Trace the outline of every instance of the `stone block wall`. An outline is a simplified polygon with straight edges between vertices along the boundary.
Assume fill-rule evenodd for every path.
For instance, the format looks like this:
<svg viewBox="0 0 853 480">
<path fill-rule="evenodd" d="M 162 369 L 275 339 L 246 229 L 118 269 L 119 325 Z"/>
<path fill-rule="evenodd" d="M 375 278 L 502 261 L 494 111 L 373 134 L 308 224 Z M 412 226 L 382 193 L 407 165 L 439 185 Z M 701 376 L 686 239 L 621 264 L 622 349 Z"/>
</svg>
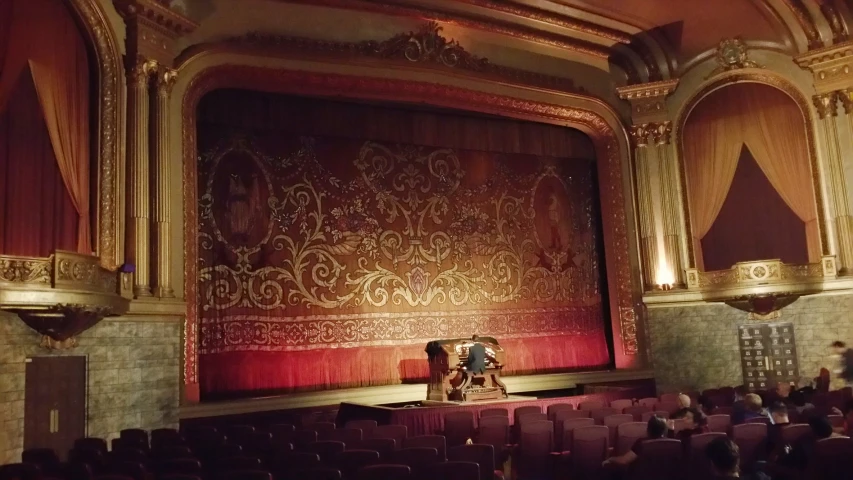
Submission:
<svg viewBox="0 0 853 480">
<path fill-rule="evenodd" d="M 57 355 L 86 355 L 88 359 L 88 404 L 87 435 L 110 439 L 117 437 L 120 430 L 127 428 L 146 428 L 177 427 L 178 417 L 181 352 L 181 324 L 174 320 L 164 319 L 108 318 L 78 337 L 79 347 L 67 352 L 53 352 L 39 347 L 40 336 L 16 317 L 0 312 L 0 464 L 19 461 L 23 445 L 24 423 L 25 364 L 26 357 Z"/>
<path fill-rule="evenodd" d="M 743 384 L 738 337 L 738 326 L 749 323 L 789 322 L 794 324 L 796 346 L 801 376 L 812 378 L 817 376 L 821 367 L 834 371 L 838 361 L 831 357 L 829 345 L 837 339 L 853 345 L 853 294 L 828 294 L 803 297 L 781 311 L 777 319 L 751 320 L 747 313 L 720 303 L 670 307 L 651 307 L 647 309 L 648 319 L 647 330 L 650 357 L 655 371 L 659 391 L 698 390 L 723 386 L 734 386 Z"/>
</svg>

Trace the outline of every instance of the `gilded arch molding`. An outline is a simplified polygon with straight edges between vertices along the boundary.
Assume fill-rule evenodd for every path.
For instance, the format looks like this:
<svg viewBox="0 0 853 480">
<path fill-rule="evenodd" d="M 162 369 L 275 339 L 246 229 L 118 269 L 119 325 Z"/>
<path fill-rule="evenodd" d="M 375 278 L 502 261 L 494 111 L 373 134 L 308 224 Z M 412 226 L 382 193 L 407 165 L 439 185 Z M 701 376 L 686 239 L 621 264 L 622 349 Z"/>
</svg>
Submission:
<svg viewBox="0 0 853 480">
<path fill-rule="evenodd" d="M 684 244 L 687 250 L 688 268 L 696 268 L 696 253 L 690 240 L 692 233 L 691 217 L 689 208 L 683 147 L 683 129 L 692 110 L 706 97 L 717 90 L 739 83 L 756 83 L 772 87 L 788 95 L 798 106 L 802 115 L 806 133 L 813 188 L 816 202 L 821 245 L 821 252 L 825 255 L 829 255 L 829 245 L 825 226 L 826 208 L 822 193 L 819 165 L 815 140 L 815 123 L 808 99 L 794 84 L 778 74 L 762 69 L 746 68 L 723 73 L 710 79 L 699 87 L 697 91 L 686 100 L 678 112 L 674 127 L 677 149 L 676 159 L 680 178 L 681 201 L 684 206 L 685 234 Z"/>
<path fill-rule="evenodd" d="M 93 150 L 97 152 L 97 220 L 96 251 L 102 266 L 113 270 L 123 259 L 121 232 L 122 220 L 121 200 L 118 194 L 122 168 L 120 143 L 123 139 L 122 90 L 123 69 L 121 61 L 121 54 L 112 27 L 97 0 L 66 0 L 78 17 L 83 26 L 86 38 L 94 51 L 99 83 L 97 88 L 96 121 L 91 127 L 97 131 Z"/>
<path fill-rule="evenodd" d="M 198 382 L 197 367 L 197 233 L 196 112 L 199 101 L 206 93 L 223 88 L 241 88 L 280 93 L 311 96 L 339 95 L 342 91 L 351 99 L 428 103 L 432 105 L 577 128 L 588 134 L 594 142 L 597 156 L 601 199 L 611 322 L 614 331 L 616 366 L 622 368 L 642 366 L 643 361 L 638 340 L 641 323 L 634 278 L 636 270 L 631 268 L 636 256 L 633 225 L 632 198 L 627 136 L 616 115 L 607 105 L 593 98 L 561 93 L 591 107 L 579 108 L 429 82 L 347 74 L 256 66 L 218 65 L 201 69 L 188 80 L 180 108 L 182 118 L 184 247 L 185 294 L 187 305 L 184 353 L 184 379 L 189 391 Z M 434 79 L 434 75 L 424 74 L 421 79 Z M 183 71 L 194 62 L 190 61 L 181 66 Z M 595 112 L 593 106 L 606 114 Z"/>
</svg>

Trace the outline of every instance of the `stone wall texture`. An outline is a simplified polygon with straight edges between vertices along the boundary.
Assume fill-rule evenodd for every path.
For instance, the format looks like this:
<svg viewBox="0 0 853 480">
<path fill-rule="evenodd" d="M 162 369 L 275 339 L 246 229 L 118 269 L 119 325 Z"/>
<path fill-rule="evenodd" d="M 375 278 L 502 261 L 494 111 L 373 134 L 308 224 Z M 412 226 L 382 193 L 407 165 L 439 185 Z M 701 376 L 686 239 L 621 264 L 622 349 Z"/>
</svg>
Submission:
<svg viewBox="0 0 853 480">
<path fill-rule="evenodd" d="M 120 317 L 106 319 L 78 337 L 79 347 L 67 352 L 53 352 L 39 347 L 40 336 L 16 317 L 0 312 L 0 464 L 19 461 L 23 446 L 25 386 L 25 359 L 29 357 L 57 355 L 86 355 L 88 359 L 88 404 L 87 435 L 109 439 L 116 438 L 122 429 L 176 427 L 178 423 L 181 341 L 181 325 L 177 321 L 165 319 L 158 321 L 147 318 L 143 321 Z"/>
<path fill-rule="evenodd" d="M 837 339 L 853 345 L 853 294 L 825 294 L 801 298 L 781 311 L 778 318 L 751 320 L 747 313 L 720 303 L 671 307 L 650 307 L 647 311 L 648 325 L 647 330 L 650 357 L 655 371 L 658 388 L 661 392 L 696 390 L 726 386 L 735 386 L 743 383 L 738 340 L 738 326 L 750 323 L 764 323 L 791 322 L 795 328 L 795 338 L 801 377 L 817 377 L 821 366 L 833 371 L 838 361 L 831 357 L 830 344 Z"/>
</svg>

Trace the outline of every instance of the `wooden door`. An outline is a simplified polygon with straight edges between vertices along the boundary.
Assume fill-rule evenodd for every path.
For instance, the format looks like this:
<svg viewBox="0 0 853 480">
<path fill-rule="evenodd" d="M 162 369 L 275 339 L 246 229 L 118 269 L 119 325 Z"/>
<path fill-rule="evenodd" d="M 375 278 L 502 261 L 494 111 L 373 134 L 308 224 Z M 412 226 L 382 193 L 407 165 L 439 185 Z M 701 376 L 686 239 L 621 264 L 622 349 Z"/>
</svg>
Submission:
<svg viewBox="0 0 853 480">
<path fill-rule="evenodd" d="M 739 339 L 744 380 L 744 384 L 749 391 L 772 389 L 780 382 L 788 383 L 798 381 L 799 373 L 794 335 L 794 328 L 792 323 L 769 323 L 739 326 Z"/>
<path fill-rule="evenodd" d="M 75 440 L 86 436 L 86 375 L 87 365 L 85 356 L 55 356 L 53 357 L 34 357 L 26 359 L 25 407 L 24 430 L 24 448 L 52 448 L 64 459 Z"/>
</svg>

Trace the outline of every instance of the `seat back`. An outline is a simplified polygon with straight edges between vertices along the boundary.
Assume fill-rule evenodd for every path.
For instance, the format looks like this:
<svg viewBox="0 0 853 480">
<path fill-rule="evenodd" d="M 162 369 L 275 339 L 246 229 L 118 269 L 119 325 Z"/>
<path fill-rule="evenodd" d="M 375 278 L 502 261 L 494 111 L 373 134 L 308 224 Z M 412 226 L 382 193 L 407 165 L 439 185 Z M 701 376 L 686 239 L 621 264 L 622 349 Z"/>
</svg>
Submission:
<svg viewBox="0 0 853 480">
<path fill-rule="evenodd" d="M 766 454 L 767 429 L 767 425 L 760 423 L 747 423 L 739 425 L 732 426 L 731 438 L 739 447 L 741 458 L 741 469 L 747 471 L 753 467 L 756 461 L 763 460 Z"/>
<path fill-rule="evenodd" d="M 645 406 L 652 408 L 656 406 L 659 401 L 657 398 L 651 397 L 646 397 L 648 398 L 643 398 L 638 400 L 638 405 Z"/>
<path fill-rule="evenodd" d="M 602 462 L 607 458 L 609 430 L 607 427 L 594 425 L 575 428 L 573 431 L 572 441 L 572 478 L 597 478 L 601 471 Z"/>
<path fill-rule="evenodd" d="M 0 480 L 40 480 L 42 476 L 42 473 L 38 466 L 34 464 L 22 463 L 14 463 L 0 466 Z"/>
<path fill-rule="evenodd" d="M 293 472 L 293 477 L 299 479 L 324 480 L 339 480 L 345 478 L 340 470 L 336 468 L 323 466 L 324 467 L 319 467 L 297 470 Z M 239 480 L 243 480 L 243 478 L 239 478 Z"/>
<path fill-rule="evenodd" d="M 678 402 L 678 398 L 679 394 L 677 393 L 664 393 L 659 396 L 659 400 L 663 403 L 664 402 L 673 403 Z"/>
<path fill-rule="evenodd" d="M 487 444 L 494 446 L 496 455 L 504 449 L 505 445 L 509 444 L 509 422 L 507 417 L 487 417 L 481 419 L 478 431 L 476 443 Z"/>
<path fill-rule="evenodd" d="M 631 480 L 680 480 L 683 461 L 683 446 L 679 440 L 669 439 L 656 439 L 644 442 L 641 453 L 633 465 L 633 470 L 630 476 Z"/>
<path fill-rule="evenodd" d="M 793 425 L 788 425 L 781 428 L 779 438 L 783 444 L 792 445 L 800 438 L 811 433 L 811 427 L 807 424 L 791 424 Z"/>
<path fill-rule="evenodd" d="M 818 440 L 815 444 L 812 458 L 810 459 L 807 478 L 811 480 L 832 480 L 846 478 L 850 478 L 853 467 L 853 439 L 846 437 L 834 437 L 825 439 Z"/>
<path fill-rule="evenodd" d="M 604 425 L 603 419 L 608 416 L 615 415 L 620 413 L 616 409 L 608 407 L 590 410 L 590 415 L 595 421 L 596 425 Z"/>
<path fill-rule="evenodd" d="M 444 435 L 448 446 L 455 446 L 465 444 L 467 440 L 475 437 L 475 428 L 474 415 L 472 411 L 460 411 L 446 414 L 443 419 L 444 423 Z"/>
<path fill-rule="evenodd" d="M 434 479 L 451 480 L 480 480 L 480 467 L 477 463 L 462 461 L 448 461 L 450 462 L 438 463 L 429 467 L 430 478 Z"/>
<path fill-rule="evenodd" d="M 268 472 L 260 470 L 253 470 L 251 471 L 236 471 L 224 473 L 221 477 L 224 480 L 272 480 L 272 475 Z M 328 480 L 340 480 L 339 474 L 338 477 L 329 479 Z M 320 480 L 326 480 L 328 479 L 317 479 Z"/>
<path fill-rule="evenodd" d="M 658 410 L 653 410 L 655 411 L 646 412 L 641 415 L 641 422 L 647 422 L 651 417 L 656 416 L 660 418 L 668 419 L 670 416 L 669 412 Z"/>
<path fill-rule="evenodd" d="M 655 408 L 656 410 L 668 412 L 671 415 L 678 411 L 681 408 L 678 403 L 674 401 L 666 402 L 661 401 L 657 404 Z"/>
<path fill-rule="evenodd" d="M 319 454 L 312 452 L 293 452 L 276 458 L 272 466 L 272 470 L 276 473 L 276 477 L 286 477 L 289 471 L 319 467 L 321 463 Z"/>
<path fill-rule="evenodd" d="M 551 474 L 549 458 L 553 449 L 553 422 L 545 420 L 521 424 L 518 448 L 513 457 L 513 463 L 520 477 L 541 478 L 547 477 Z"/>
<path fill-rule="evenodd" d="M 541 410 L 539 406 L 522 406 L 514 409 L 513 414 L 513 424 L 518 425 L 521 417 L 525 415 L 532 414 L 542 414 Z"/>
<path fill-rule="evenodd" d="M 347 450 L 338 454 L 334 460 L 334 464 L 341 472 L 344 478 L 349 479 L 355 478 L 359 470 L 366 466 L 378 464 L 380 460 L 380 454 L 376 451 L 355 449 L 353 450 Z"/>
<path fill-rule="evenodd" d="M 623 411 L 624 414 L 628 414 L 633 415 L 634 421 L 638 422 L 642 421 L 642 414 L 652 411 L 651 407 L 647 406 L 639 405 L 635 405 L 625 408 Z"/>
<path fill-rule="evenodd" d="M 263 470 L 260 459 L 251 457 L 231 457 L 229 458 L 216 459 L 214 464 L 216 472 L 246 471 Z"/>
<path fill-rule="evenodd" d="M 605 408 L 605 404 L 603 400 L 587 400 L 579 403 L 578 406 L 578 410 L 595 410 Z"/>
<path fill-rule="evenodd" d="M 517 428 L 522 426 L 527 423 L 542 421 L 549 421 L 547 414 L 543 413 L 530 413 L 522 415 L 518 418 L 516 426 Z"/>
<path fill-rule="evenodd" d="M 627 422 L 618 425 L 616 432 L 615 443 L 613 443 L 615 455 L 622 455 L 628 452 L 638 440 L 647 437 L 647 423 L 643 422 Z"/>
<path fill-rule="evenodd" d="M 507 408 L 489 408 L 479 411 L 479 418 L 482 419 L 486 417 L 499 416 L 507 417 L 508 419 L 509 414 Z"/>
<path fill-rule="evenodd" d="M 408 436 L 406 425 L 382 425 L 373 430 L 373 438 L 390 438 L 395 440 L 397 447 L 401 446 L 404 439 Z"/>
<path fill-rule="evenodd" d="M 594 422 L 589 416 L 589 411 L 565 410 L 560 410 L 556 412 L 555 416 L 552 420 L 554 423 L 554 436 L 556 444 L 558 450 L 568 450 L 571 442 L 564 442 L 564 434 L 565 430 L 564 426 L 567 421 L 578 419 L 585 419 L 590 422 L 583 422 L 575 425 L 588 424 L 593 424 Z"/>
<path fill-rule="evenodd" d="M 381 462 L 391 462 L 394 452 L 397 448 L 396 441 L 390 438 L 370 438 L 365 440 L 364 440 L 358 445 L 358 449 L 365 450 L 372 450 L 378 452 Z"/>
<path fill-rule="evenodd" d="M 125 444 L 140 446 L 147 450 L 149 447 L 149 437 L 147 431 L 140 429 L 125 429 L 120 431 L 120 435 L 119 437 Z"/>
<path fill-rule="evenodd" d="M 361 429 L 353 428 L 342 428 L 329 431 L 325 434 L 327 440 L 342 442 L 347 446 L 356 446 L 363 440 L 363 433 Z"/>
<path fill-rule="evenodd" d="M 549 420 L 554 421 L 557 412 L 565 410 L 574 410 L 574 405 L 567 403 L 556 403 L 548 406 L 546 412 Z"/>
<path fill-rule="evenodd" d="M 721 432 L 713 432 L 709 433 L 691 435 L 685 466 L 685 473 L 684 478 L 700 480 L 711 480 L 714 476 L 712 465 L 706 454 L 706 448 L 711 442 L 719 438 L 726 438 L 726 434 Z"/>
<path fill-rule="evenodd" d="M 33 448 L 22 451 L 22 463 L 37 465 L 43 474 L 50 477 L 61 477 L 62 464 L 57 454 L 53 449 L 47 448 Z"/>
<path fill-rule="evenodd" d="M 337 455 L 345 450 L 345 446 L 344 442 L 327 440 L 328 441 L 318 441 L 310 443 L 306 447 L 306 451 L 318 454 L 322 463 L 331 463 Z"/>
<path fill-rule="evenodd" d="M 422 447 L 413 447 L 411 448 L 403 448 L 395 452 L 395 459 L 394 463 L 398 464 L 405 465 L 411 468 L 412 475 L 416 478 L 423 478 L 427 475 L 429 467 L 439 462 L 438 452 L 436 448 Z"/>
<path fill-rule="evenodd" d="M 631 423 L 633 422 L 633 416 L 628 414 L 618 414 L 614 415 L 611 415 L 604 418 L 603 421 L 604 426 L 608 427 L 610 432 L 609 445 L 615 445 L 616 443 L 617 427 L 622 424 Z"/>
<path fill-rule="evenodd" d="M 358 429 L 362 431 L 362 439 L 370 438 L 374 429 L 378 426 L 376 420 L 349 420 L 344 426 L 344 428 L 353 429 Z"/>
<path fill-rule="evenodd" d="M 715 414 L 707 417 L 707 425 L 710 432 L 727 433 L 731 426 L 731 419 L 730 415 L 722 414 Z"/>
<path fill-rule="evenodd" d="M 491 480 L 494 478 L 495 466 L 495 453 L 492 445 L 482 444 L 471 444 L 467 445 L 462 445 L 450 448 L 447 453 L 449 461 L 473 462 L 479 465 L 480 480 Z"/>
<path fill-rule="evenodd" d="M 572 440 L 573 438 L 573 431 L 577 428 L 594 425 L 594 422 L 592 418 L 574 418 L 555 423 L 555 442 L 557 451 L 573 451 L 573 445 Z"/>
<path fill-rule="evenodd" d="M 422 435 L 420 436 L 404 438 L 402 448 L 426 447 L 431 448 L 437 449 L 439 461 L 445 461 L 447 448 L 445 436 L 436 435 Z"/>
<path fill-rule="evenodd" d="M 240 445 L 245 448 L 249 445 L 252 437 L 253 437 L 255 430 L 254 426 L 248 425 L 231 425 L 225 431 L 226 437 L 229 442 Z"/>
<path fill-rule="evenodd" d="M 73 448 L 76 449 L 92 449 L 100 451 L 106 455 L 108 448 L 107 441 L 101 438 L 93 437 L 86 437 L 84 438 L 80 438 L 74 441 Z"/>
<path fill-rule="evenodd" d="M 769 418 L 764 416 L 760 416 L 762 417 L 756 417 L 750 418 L 745 421 L 745 423 L 754 423 L 768 425 L 771 423 Z"/>
<path fill-rule="evenodd" d="M 610 407 L 616 409 L 620 413 L 624 412 L 624 409 L 628 408 L 634 405 L 632 399 L 618 399 L 610 402 Z"/>
</svg>

